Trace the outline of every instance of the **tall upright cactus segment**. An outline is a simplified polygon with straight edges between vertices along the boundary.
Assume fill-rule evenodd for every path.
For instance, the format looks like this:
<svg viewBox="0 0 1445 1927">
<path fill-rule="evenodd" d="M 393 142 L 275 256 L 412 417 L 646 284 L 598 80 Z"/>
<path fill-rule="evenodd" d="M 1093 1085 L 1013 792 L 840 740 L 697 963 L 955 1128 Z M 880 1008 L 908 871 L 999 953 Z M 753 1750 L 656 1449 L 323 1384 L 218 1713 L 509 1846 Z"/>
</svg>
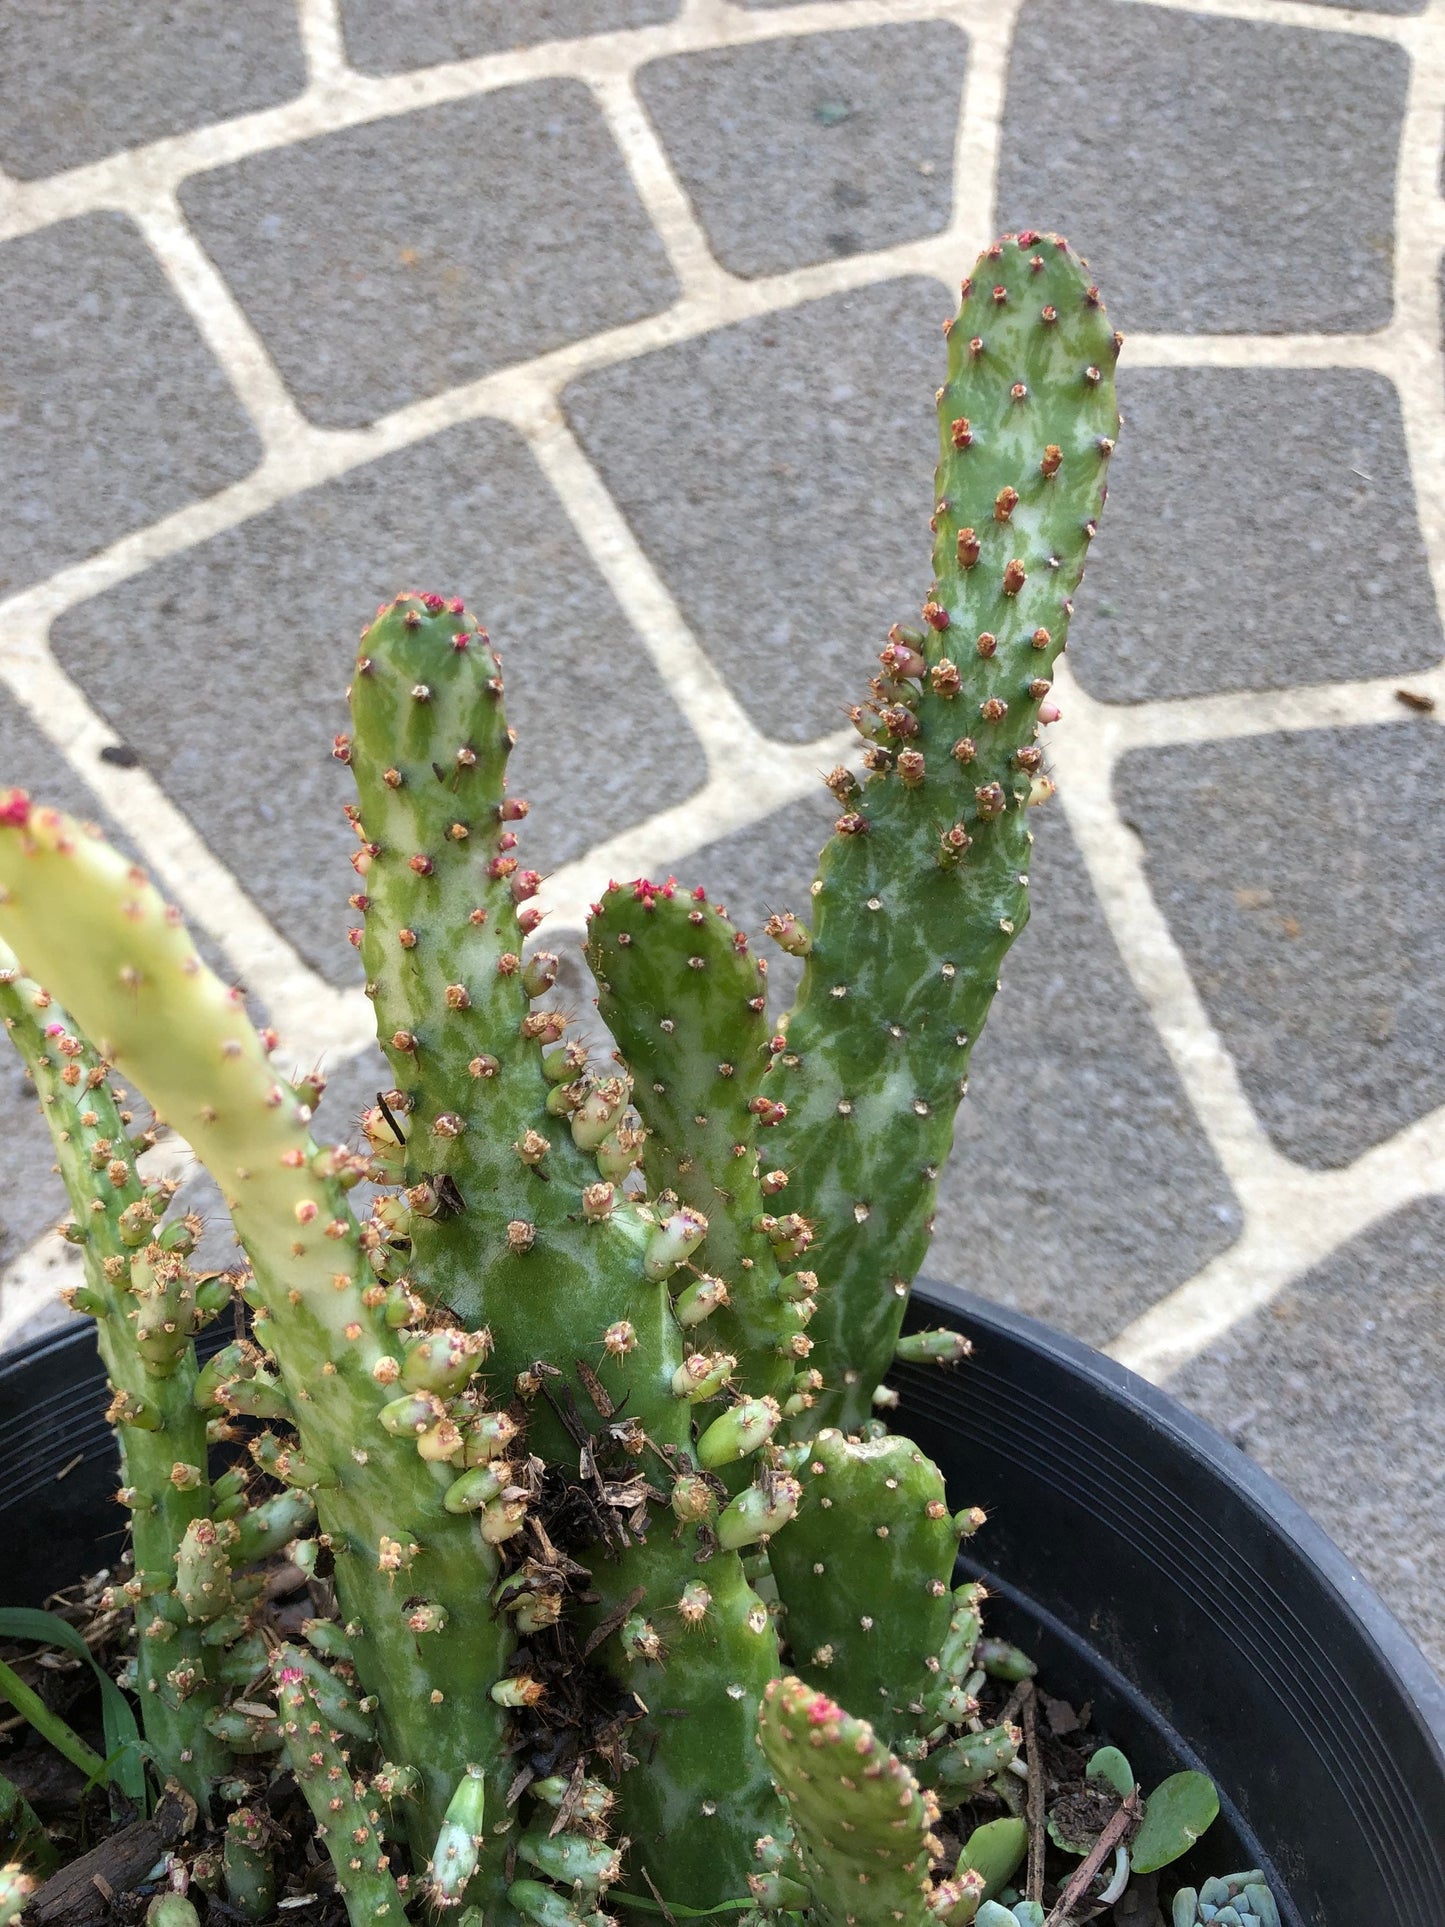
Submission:
<svg viewBox="0 0 1445 1927">
<path fill-rule="evenodd" d="M 936 1812 L 905 1766 L 878 1739 L 867 1721 L 851 1716 L 829 1697 L 794 1678 L 783 1678 L 770 1685 L 759 1725 L 760 1743 L 787 1802 L 817 1927 L 873 1927 L 895 1922 L 900 1927 L 935 1927 L 929 1866 L 938 1844 L 930 1830 Z"/>
<path fill-rule="evenodd" d="M 1118 420 L 1112 374 L 1119 346 L 1082 264 L 1057 237 L 1024 234 L 998 242 L 982 256 L 949 332 L 949 382 L 939 391 L 940 453 L 933 518 L 935 580 L 917 631 L 896 630 L 856 723 L 868 743 L 862 787 L 841 769 L 829 781 L 843 808 L 813 887 L 813 924 L 799 996 L 765 1089 L 787 1105 L 773 1142 L 798 1209 L 821 1226 L 814 1265 L 822 1281 L 814 1361 L 826 1383 L 816 1418 L 856 1430 L 893 1353 L 909 1285 L 928 1248 L 936 1177 L 949 1151 L 970 1055 L 991 1003 L 1003 957 L 1028 917 L 1029 832 L 1025 813 L 1041 757 L 1034 737 L 1049 715 L 1053 665 L 1065 642 L 1075 589 L 1102 509 Z"/>
<path fill-rule="evenodd" d="M 778 1661 L 773 1625 L 743 1576 L 734 1541 L 717 1550 L 693 1445 L 694 1411 L 721 1396 L 737 1360 L 673 1317 L 669 1287 L 708 1223 L 668 1204 L 643 1212 L 599 1168 L 626 1110 L 628 1084 L 569 1058 L 560 1014 L 529 1009 L 551 975 L 541 960 L 520 961 L 537 881 L 513 853 L 523 808 L 507 801 L 503 773 L 510 746 L 498 660 L 481 627 L 458 600 L 406 595 L 382 610 L 363 636 L 352 691 L 353 737 L 337 746 L 358 783 L 363 962 L 404 1115 L 411 1284 L 493 1335 L 493 1381 L 528 1401 L 528 1447 L 574 1482 L 580 1448 L 557 1414 L 569 1399 L 580 1423 L 601 1433 L 606 1416 L 620 1412 L 647 1442 L 645 1468 L 664 1500 L 642 1546 L 589 1552 L 601 1661 L 650 1708 L 633 1740 L 651 1764 L 623 1781 L 619 1819 L 664 1895 L 697 1890 L 716 1900 L 739 1892 L 757 1835 L 776 1813 L 776 1797 L 749 1741 L 761 1694 Z M 717 1746 L 744 1763 L 728 1803 L 710 1800 Z M 737 1501 L 762 1510 L 792 1482 L 768 1474 Z M 622 1622 L 635 1619 L 655 1629 L 656 1641 L 628 1642 Z M 621 1547 L 635 1535 L 617 1520 Z"/>
<path fill-rule="evenodd" d="M 380 1415 L 395 1397 L 408 1352 L 384 1316 L 385 1290 L 375 1284 L 345 1192 L 357 1172 L 343 1153 L 314 1144 L 308 1106 L 275 1073 L 239 997 L 203 964 L 181 922 L 141 872 L 80 823 L 13 792 L 0 800 L 0 930 L 28 971 L 61 996 L 106 1057 L 189 1142 L 219 1184 L 253 1269 L 257 1330 L 274 1354 L 300 1438 L 302 1478 L 315 1489 L 319 1521 L 332 1550 L 342 1612 L 359 1627 L 354 1658 L 364 1686 L 381 1697 L 381 1738 L 391 1756 L 418 1764 L 423 1786 L 407 1813 L 414 1849 L 429 1854 L 456 1781 L 479 1751 L 498 1756 L 503 1713 L 489 1699 L 512 1639 L 487 1597 L 499 1563 L 471 1515 L 450 1511 L 443 1502 L 461 1467 L 424 1457 L 415 1434 L 390 1430 Z M 413 1627 L 418 1596 L 433 1606 L 423 1635 Z M 499 1881 L 501 1851 L 489 1853 L 483 1873 Z"/>
<path fill-rule="evenodd" d="M 552 1168 L 573 1146 L 541 1139 L 547 1089 L 529 1015 L 536 966 L 523 966 L 521 952 L 538 880 L 514 854 L 527 804 L 507 797 L 505 771 L 512 741 L 503 706 L 502 666 L 485 630 L 459 599 L 408 594 L 383 607 L 362 637 L 350 692 L 354 731 L 335 746 L 356 780 L 359 808 L 348 811 L 361 844 L 353 859 L 361 885 L 350 901 L 362 919 L 355 930 L 382 1043 L 400 1094 L 414 1275 L 425 1279 L 427 1292 L 471 1324 L 482 1322 L 483 1273 L 508 1250 L 508 1225 L 534 1223 L 547 1204 Z"/>
<path fill-rule="evenodd" d="M 85 1281 L 74 1302 L 96 1318 L 99 1347 L 110 1383 L 135 1560 L 131 1581 L 138 1627 L 137 1676 L 145 1734 L 163 1771 L 207 1807 L 215 1780 L 227 1769 L 230 1754 L 205 1724 L 220 1702 L 218 1647 L 207 1640 L 205 1623 L 191 1617 L 177 1593 L 177 1554 L 193 1524 L 208 1518 L 211 1504 L 206 1421 L 194 1398 L 197 1376 L 191 1336 L 203 1315 L 184 1261 L 194 1234 L 181 1222 L 160 1233 L 165 1200 L 139 1176 L 131 1133 L 100 1056 L 47 991 L 22 975 L 13 955 L 0 944 L 0 1018 L 32 1074 L 74 1216 L 68 1232 L 83 1251 Z"/>
<path fill-rule="evenodd" d="M 652 1194 L 668 1192 L 707 1218 L 708 1232 L 697 1262 L 726 1295 L 708 1324 L 708 1336 L 738 1358 L 738 1384 L 750 1394 L 788 1397 L 811 1348 L 798 1307 L 808 1294 L 784 1283 L 779 1252 L 786 1250 L 789 1267 L 802 1252 L 788 1248 L 786 1174 L 762 1167 L 769 1133 L 760 1126 L 773 1108 L 758 1097 L 769 1058 L 764 969 L 720 907 L 707 903 L 705 891 L 681 892 L 669 881 L 609 886 L 589 921 L 587 955 L 599 989 L 599 1008 L 634 1075 L 634 1099 L 648 1131 L 642 1165 Z"/>
</svg>

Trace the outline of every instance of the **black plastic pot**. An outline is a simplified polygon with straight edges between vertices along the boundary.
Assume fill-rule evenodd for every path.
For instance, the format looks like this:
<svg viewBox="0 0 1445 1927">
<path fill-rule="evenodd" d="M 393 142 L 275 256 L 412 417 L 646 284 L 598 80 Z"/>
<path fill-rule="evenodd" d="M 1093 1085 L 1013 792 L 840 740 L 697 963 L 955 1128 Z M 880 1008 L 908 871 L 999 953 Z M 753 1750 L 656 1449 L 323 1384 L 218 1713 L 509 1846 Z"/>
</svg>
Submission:
<svg viewBox="0 0 1445 1927">
<path fill-rule="evenodd" d="M 955 1502 L 983 1504 L 990 1522 L 970 1547 L 994 1596 L 990 1625 L 1034 1653 L 1051 1693 L 1093 1706 L 1095 1725 L 1128 1751 L 1145 1786 L 1185 1764 L 1210 1772 L 1226 1795 L 1222 1819 L 1178 1871 L 1192 1875 L 1264 1865 L 1293 1927 L 1442 1927 L 1445 1922 L 1445 1692 L 1402 1630 L 1318 1527 L 1260 1470 L 1162 1393 L 1074 1341 L 945 1286 L 927 1286 L 915 1296 L 910 1324 L 952 1323 L 975 1338 L 976 1358 L 958 1371 L 902 1367 L 894 1379 L 904 1398 L 897 1420 L 945 1470 Z M 88 1328 L 49 1337 L 0 1361 L 0 1519 L 9 1551 L 0 1599 L 26 1605 L 113 1558 L 123 1542 L 102 1376 Z"/>
</svg>

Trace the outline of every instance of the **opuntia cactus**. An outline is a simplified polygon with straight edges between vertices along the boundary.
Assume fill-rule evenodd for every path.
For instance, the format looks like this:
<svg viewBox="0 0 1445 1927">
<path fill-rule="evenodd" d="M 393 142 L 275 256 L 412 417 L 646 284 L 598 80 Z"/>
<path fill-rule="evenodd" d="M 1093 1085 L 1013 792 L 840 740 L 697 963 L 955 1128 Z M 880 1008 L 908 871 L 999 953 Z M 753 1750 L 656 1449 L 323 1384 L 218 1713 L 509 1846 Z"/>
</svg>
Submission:
<svg viewBox="0 0 1445 1927">
<path fill-rule="evenodd" d="M 155 1765 L 213 1808 L 229 1803 L 220 1866 L 233 1912 L 262 1919 L 277 1887 L 266 1777 L 288 1767 L 311 1808 L 352 1922 L 393 1923 L 454 1909 L 462 1926 L 602 1927 L 609 1920 L 737 1909 L 786 1923 L 985 1921 L 1022 1859 L 1017 1729 L 991 1681 L 1025 1682 L 1032 1662 L 983 1632 L 983 1589 L 954 1581 L 958 1544 L 983 1515 L 953 1508 L 936 1467 L 871 1414 L 893 1354 L 955 1366 L 969 1348 L 953 1331 L 897 1337 L 972 1053 L 1004 954 L 1028 917 L 1029 807 L 1046 790 L 1038 743 L 1117 428 L 1112 372 L 1118 344 L 1083 267 L 1059 238 L 1022 233 L 990 248 L 964 290 L 940 406 L 933 577 L 918 627 L 895 627 L 862 706 L 863 768 L 827 778 L 841 810 L 808 905 L 773 915 L 767 933 L 805 964 L 795 1010 L 770 1022 L 764 965 L 704 889 L 643 880 L 607 885 L 589 921 L 588 954 L 616 1053 L 597 1056 L 551 996 L 558 960 L 534 947 L 541 879 L 524 865 L 526 804 L 507 793 L 508 726 L 499 653 L 462 599 L 402 593 L 363 632 L 351 687 L 352 732 L 334 745 L 356 780 L 354 932 L 393 1085 L 361 1119 L 362 1149 L 313 1141 L 314 1082 L 293 1082 L 142 873 L 88 829 L 14 791 L 0 802 L 0 930 L 21 961 L 0 973 L 0 1007 L 31 1067 L 52 1125 L 87 1270 L 75 1304 L 94 1314 L 114 1388 L 134 1546 L 139 1680 Z M 234 1283 L 250 1325 L 200 1369 L 193 1335 L 227 1293 L 187 1270 L 190 1232 L 139 1174 L 111 1072 L 136 1085 L 215 1176 L 247 1262 Z M 282 1556 L 337 1606 L 279 1634 L 266 1618 L 266 1564 Z M 983 1793 L 1004 1810 L 944 1861 L 939 1817 Z M 246 1457 L 212 1483 L 204 1446 L 244 1434 Z M 363 1179 L 376 1188 L 364 1223 L 349 1201 Z"/>
</svg>

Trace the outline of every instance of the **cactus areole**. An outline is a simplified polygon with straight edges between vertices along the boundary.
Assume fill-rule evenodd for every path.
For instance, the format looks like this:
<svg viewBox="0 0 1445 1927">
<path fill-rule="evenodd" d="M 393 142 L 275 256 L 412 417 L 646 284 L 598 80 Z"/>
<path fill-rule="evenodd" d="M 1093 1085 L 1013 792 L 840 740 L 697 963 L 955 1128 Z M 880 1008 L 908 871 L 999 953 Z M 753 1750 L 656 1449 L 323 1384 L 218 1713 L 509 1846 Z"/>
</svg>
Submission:
<svg viewBox="0 0 1445 1927">
<path fill-rule="evenodd" d="M 29 1067 L 53 1132 L 85 1271 L 73 1302 L 96 1319 L 121 1447 L 134 1557 L 112 1597 L 135 1612 L 134 1681 L 157 1779 L 178 1781 L 214 1823 L 229 1918 L 265 1919 L 278 1894 L 267 1789 L 290 1773 L 353 1922 L 589 1923 L 734 1910 L 791 1923 L 924 1922 L 1043 1918 L 1038 1892 L 1014 1894 L 1017 1825 L 960 1847 L 948 1815 L 1022 1811 L 1019 1709 L 1031 1663 L 984 1633 L 981 1589 L 953 1583 L 958 1543 L 982 1515 L 950 1510 L 937 1469 L 881 1421 L 906 1295 L 929 1241 L 935 1186 L 1004 957 L 1029 916 L 1030 807 L 1049 792 L 1039 745 L 1117 434 L 1114 332 L 1083 265 L 1057 236 L 1019 233 L 986 250 L 950 327 L 932 515 L 932 575 L 915 620 L 892 629 L 856 709 L 862 759 L 827 776 L 839 812 L 808 901 L 777 910 L 767 933 L 804 964 L 795 1008 L 769 1016 L 764 963 L 703 887 L 611 882 L 592 909 L 586 952 L 617 1051 L 591 1054 L 553 993 L 558 960 L 534 946 L 541 880 L 525 863 L 526 803 L 509 794 L 502 662 L 480 617 L 459 598 L 402 593 L 362 632 L 337 757 L 355 777 L 353 930 L 392 1083 L 362 1119 L 359 1149 L 314 1140 L 318 1079 L 294 1080 L 144 873 L 83 825 L 13 790 L 0 803 L 0 1013 Z M 195 1225 L 143 1171 L 120 1086 L 136 1086 L 215 1178 L 245 1260 L 233 1275 L 195 1272 Z M 277 1627 L 269 1578 L 280 1559 L 316 1581 L 317 1616 Z M 194 1338 L 235 1293 L 249 1314 L 232 1343 L 198 1369 Z M 968 1349 L 952 1332 L 906 1338 L 901 1355 L 952 1367 Z M 237 1468 L 213 1478 L 207 1446 L 243 1435 Z"/>
</svg>

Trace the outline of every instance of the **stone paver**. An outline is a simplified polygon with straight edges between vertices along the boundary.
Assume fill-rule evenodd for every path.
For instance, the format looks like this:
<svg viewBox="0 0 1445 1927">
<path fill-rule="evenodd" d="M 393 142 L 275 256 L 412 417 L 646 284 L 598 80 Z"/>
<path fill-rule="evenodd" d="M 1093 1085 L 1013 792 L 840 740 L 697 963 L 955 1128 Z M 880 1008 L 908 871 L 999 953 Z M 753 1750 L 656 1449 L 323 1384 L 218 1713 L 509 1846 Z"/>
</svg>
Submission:
<svg viewBox="0 0 1445 1927">
<path fill-rule="evenodd" d="M 567 416 L 684 612 L 691 629 L 762 731 L 784 741 L 806 741 L 834 727 L 866 670 L 868 641 L 917 611 L 930 585 L 930 477 L 938 435 L 931 395 L 945 367 L 938 327 L 948 299 L 935 282 L 911 276 L 741 324 L 584 376 L 564 392 Z"/>
<path fill-rule="evenodd" d="M 1445 874 L 1435 824 L 1445 789 L 1440 325 L 1421 252 L 1440 226 L 1432 16 L 1406 0 L 1025 0 L 1019 12 L 916 0 L 42 0 L 0 11 L 0 666 L 19 700 L 52 615 L 59 669 L 140 758 L 136 775 L 106 770 L 113 807 L 141 852 L 228 865 L 298 960 L 269 967 L 248 929 L 218 962 L 265 992 L 289 1044 L 317 982 L 350 985 L 348 793 L 330 746 L 358 624 L 401 585 L 465 591 L 502 644 L 533 813 L 522 852 L 545 871 L 635 829 L 648 867 L 702 879 L 754 930 L 781 901 L 800 907 L 833 808 L 813 772 L 892 621 L 915 617 L 927 585 L 940 327 L 986 210 L 1000 225 L 1059 226 L 1089 255 L 1126 343 L 1126 429 L 1073 636 L 1074 673 L 1095 702 L 1064 704 L 1059 768 L 1095 755 L 1109 781 L 1065 793 L 1037 818 L 1033 924 L 1008 964 L 943 1184 L 932 1267 L 1125 1354 L 1189 1360 L 1178 1385 L 1283 1475 L 1445 1658 L 1434 1496 L 1443 1402 Z M 1269 1212 L 1231 1117 L 1237 1088 L 1281 1153 L 1308 1171 L 1313 1226 L 1361 1223 L 1375 1203 L 1350 1161 L 1368 1147 L 1390 1198 L 1427 1197 L 1350 1245 L 1301 1262 L 1272 1242 L 1286 1165 L 1269 1174 Z M 49 1293 L 36 1234 L 63 1209 L 15 1085 L 12 1172 L 0 1233 L 0 1347 Z M 90 806 L 78 778 L 0 701 L 0 775 Z M 132 220 L 171 190 L 220 278 L 164 274 Z M 386 1074 L 374 1050 L 336 1066 L 320 1127 L 348 1134 Z M 703 755 L 688 720 L 710 668 L 745 719 Z M 1251 1255 L 1290 1257 L 1285 1294 L 1232 1332 Z M 266 407 L 267 462 L 237 395 L 268 395 L 234 301 L 300 413 Z M 175 131 L 184 137 L 58 182 L 30 178 Z M 208 1219 L 208 1262 L 234 1255 L 207 1181 L 184 1191 Z M 585 967 L 569 957 L 558 996 L 595 1025 Z M 518 433 L 519 363 L 550 483 Z M 567 953 L 571 869 L 543 939 Z M 1131 914 L 1140 857 L 1158 921 Z"/>
<path fill-rule="evenodd" d="M 670 301 L 676 288 L 661 243 L 645 219 L 623 163 L 586 88 L 575 82 L 542 82 L 333 133 L 192 178 L 181 193 L 184 209 L 258 328 L 308 416 L 323 426 L 351 427 L 550 347 L 653 312 Z"/>
<path fill-rule="evenodd" d="M 1370 729 L 1308 732 L 1138 753 L 1124 760 L 1117 779 L 1121 811 L 1142 836 L 1151 885 L 1191 966 L 1192 975 L 1271 1137 L 1288 1156 L 1312 1168 L 1339 1167 L 1445 1100 L 1445 847 L 1438 830 L 1445 788 L 1445 739 L 1436 728 L 1404 721 Z"/>
<path fill-rule="evenodd" d="M 581 35 L 649 25 L 675 18 L 681 0 L 525 0 L 524 5 L 515 0 L 339 0 L 347 55 L 354 66 L 367 73 L 388 73 Z"/>
<path fill-rule="evenodd" d="M 1086 637 L 1071 665 L 1088 692 L 1111 701 L 1155 700 L 1241 689 L 1279 689 L 1296 683 L 1397 674 L 1433 666 L 1445 648 L 1418 521 L 1397 393 L 1383 376 L 1356 370 L 1126 368 L 1119 383 L 1126 426 L 1111 468 L 1111 501 L 1088 571 Z"/>
<path fill-rule="evenodd" d="M 336 983 L 355 977 L 355 954 L 345 942 L 354 839 L 340 812 L 352 794 L 349 777 L 329 755 L 334 734 L 347 726 L 344 695 L 360 626 L 386 595 L 409 585 L 462 593 L 485 620 L 505 659 L 509 710 L 522 738 L 511 768 L 511 787 L 535 806 L 523 832 L 526 860 L 547 872 L 588 846 L 604 819 L 618 826 L 690 793 L 698 771 L 689 733 L 579 545 L 519 436 L 496 423 L 462 425 L 295 498 L 72 611 L 54 630 L 57 655 L 310 965 Z M 656 732 L 644 791 L 631 760 L 604 747 L 625 740 L 640 711 Z M 191 674 L 201 630 L 207 634 L 204 678 Z M 588 808 L 577 809 L 573 785 L 585 770 Z"/>
<path fill-rule="evenodd" d="M 25 181 L 91 162 L 122 149 L 285 101 L 301 91 L 305 78 L 294 0 L 165 0 L 165 5 L 116 5 L 114 0 L 23 0 L 0 9 L 0 168 Z"/>
<path fill-rule="evenodd" d="M 1400 50 L 1384 42 L 1292 27 L 1204 17 L 1110 0 L 1026 0 L 1015 41 L 1004 122 L 997 214 L 1000 226 L 1056 228 L 1072 237 L 1091 261 L 1121 327 L 1179 332 L 1295 332 L 1374 328 L 1389 320 L 1395 152 L 1403 109 L 1407 64 Z"/>
<path fill-rule="evenodd" d="M 1445 1459 L 1445 1407 L 1440 1398 L 1440 1360 L 1445 1348 L 1445 1201 L 1433 1199 L 1397 1213 L 1349 1244 L 1282 1294 L 1269 1309 L 1240 1325 L 1177 1376 L 1171 1389 L 1285 1484 L 1385 1594 L 1438 1668 L 1445 1672 L 1445 1633 L 1439 1605 L 1445 1582 L 1445 1539 L 1440 1530 L 1441 1466 Z"/>
<path fill-rule="evenodd" d="M 951 216 L 954 137 L 967 54 L 966 37 L 947 23 L 927 22 L 770 41 L 751 46 L 666 58 L 643 67 L 638 77 L 639 93 L 707 233 L 713 253 L 734 274 L 754 277 L 884 247 L 944 229 Z"/>
<path fill-rule="evenodd" d="M 133 223 L 119 214 L 96 212 L 0 244 L 0 487 L 7 507 L 0 521 L 0 597 L 244 475 L 259 458 L 260 446 L 223 373 L 176 301 Z"/>
<path fill-rule="evenodd" d="M 969 1095 L 960 1113 L 953 1160 L 939 1181 L 936 1235 L 925 1267 L 930 1273 L 1088 1338 L 1125 1324 L 1238 1236 L 1240 1214 L 1102 920 L 1057 802 L 1035 813 L 1036 850 L 1029 869 L 1033 916 L 1005 964 L 1002 989 L 971 1061 Z M 771 909 L 790 906 L 805 914 L 816 855 L 836 812 L 820 784 L 818 794 L 745 833 L 699 849 L 679 870 L 680 880 L 703 885 L 755 939 Z M 771 1008 L 787 1009 L 800 967 L 765 941 L 755 945 L 768 959 Z"/>
</svg>

